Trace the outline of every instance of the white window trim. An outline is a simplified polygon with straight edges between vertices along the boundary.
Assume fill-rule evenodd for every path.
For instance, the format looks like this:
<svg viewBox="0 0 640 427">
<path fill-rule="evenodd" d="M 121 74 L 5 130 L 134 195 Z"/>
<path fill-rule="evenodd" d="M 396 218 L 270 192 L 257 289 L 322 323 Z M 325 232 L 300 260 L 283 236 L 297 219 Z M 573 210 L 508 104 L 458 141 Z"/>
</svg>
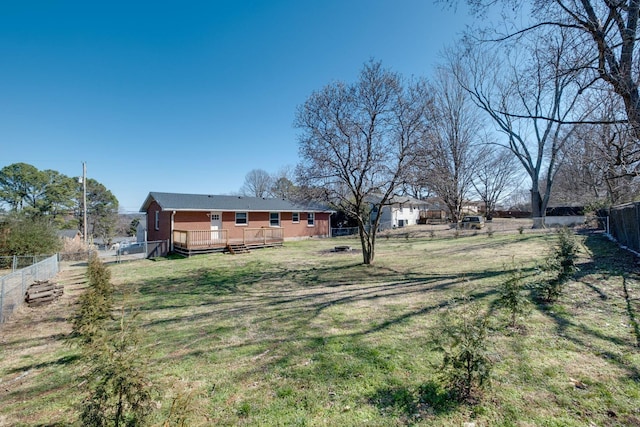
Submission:
<svg viewBox="0 0 640 427">
<path fill-rule="evenodd" d="M 307 227 L 315 227 L 315 213 L 313 212 L 308 212 L 307 215 Z M 310 217 L 312 222 L 310 224 Z"/>
<path fill-rule="evenodd" d="M 235 225 L 238 226 L 248 226 L 249 222 L 249 217 L 248 212 L 235 212 Z M 245 214 L 246 222 L 247 223 L 238 223 L 237 220 L 238 219 L 237 215 L 243 213 Z"/>
<path fill-rule="evenodd" d="M 154 227 L 156 231 L 159 231 L 160 229 L 160 211 L 155 211 L 155 225 Z"/>
<path fill-rule="evenodd" d="M 292 223 L 299 223 L 300 221 L 300 213 L 298 212 L 292 212 Z M 295 219 L 295 216 L 297 216 L 297 219 Z"/>
<path fill-rule="evenodd" d="M 270 211 L 269 216 L 270 227 L 277 228 L 279 228 L 281 224 L 281 216 L 280 212 L 271 212 Z M 275 225 L 271 224 L 271 215 L 273 214 L 277 214 L 278 221 L 277 225 Z"/>
</svg>

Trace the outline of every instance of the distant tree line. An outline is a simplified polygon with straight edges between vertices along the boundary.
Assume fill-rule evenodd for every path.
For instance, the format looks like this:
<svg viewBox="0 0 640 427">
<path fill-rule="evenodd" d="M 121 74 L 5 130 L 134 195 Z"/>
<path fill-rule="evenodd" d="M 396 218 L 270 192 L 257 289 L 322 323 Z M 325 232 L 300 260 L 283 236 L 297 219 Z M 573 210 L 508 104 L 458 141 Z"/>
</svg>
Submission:
<svg viewBox="0 0 640 427">
<path fill-rule="evenodd" d="M 56 230 L 63 229 L 76 229 L 84 233 L 83 226 L 83 187 L 82 178 L 70 177 L 53 170 L 39 170 L 28 163 L 15 163 L 0 169 L 0 205 L 2 214 L 0 218 L 0 254 L 30 254 L 51 253 L 58 249 L 57 244 Z M 113 236 L 116 228 L 118 211 L 118 202 L 115 196 L 103 185 L 97 181 L 89 178 L 86 183 L 87 236 L 98 237 L 107 240 Z"/>
</svg>

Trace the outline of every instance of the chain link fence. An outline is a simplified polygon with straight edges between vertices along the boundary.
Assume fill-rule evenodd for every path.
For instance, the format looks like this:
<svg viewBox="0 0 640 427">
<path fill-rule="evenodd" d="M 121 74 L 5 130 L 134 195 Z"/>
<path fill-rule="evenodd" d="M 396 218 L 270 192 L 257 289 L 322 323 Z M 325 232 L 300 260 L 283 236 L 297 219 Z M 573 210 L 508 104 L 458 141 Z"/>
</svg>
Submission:
<svg viewBox="0 0 640 427">
<path fill-rule="evenodd" d="M 45 258 L 21 269 L 17 269 L 6 275 L 0 277 L 0 323 L 4 323 L 8 318 L 24 301 L 25 294 L 29 285 L 38 280 L 48 280 L 56 276 L 59 271 L 59 263 L 57 254 L 46 258 L 42 257 L 18 257 L 22 258 Z"/>
<path fill-rule="evenodd" d="M 169 240 L 163 241 L 151 241 L 132 243 L 118 248 L 113 255 L 115 256 L 116 262 L 120 262 L 130 260 L 152 258 L 160 257 L 168 255 L 169 251 Z M 106 257 L 110 257 L 111 253 L 105 253 Z"/>
<path fill-rule="evenodd" d="M 14 272 L 17 270 L 30 266 L 48 258 L 51 255 L 19 256 L 13 255 L 15 256 L 0 256 L 0 275 L 10 272 Z"/>
</svg>

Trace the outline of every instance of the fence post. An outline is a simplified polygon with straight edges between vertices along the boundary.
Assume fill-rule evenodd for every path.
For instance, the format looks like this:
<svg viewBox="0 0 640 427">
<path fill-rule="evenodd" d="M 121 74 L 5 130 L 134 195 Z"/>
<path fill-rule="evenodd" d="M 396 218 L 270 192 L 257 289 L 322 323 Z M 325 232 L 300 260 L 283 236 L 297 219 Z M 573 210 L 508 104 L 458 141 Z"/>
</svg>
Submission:
<svg viewBox="0 0 640 427">
<path fill-rule="evenodd" d="M 27 286 L 26 285 L 26 281 L 24 278 L 24 269 L 23 271 L 21 283 L 21 291 L 22 291 L 21 295 L 23 296 L 25 295 Z"/>
<path fill-rule="evenodd" d="M 3 314 L 4 304 L 5 284 L 5 280 L 4 278 L 0 278 L 0 322 L 1 324 L 4 320 Z"/>
<path fill-rule="evenodd" d="M 12 264 L 12 272 L 15 272 L 17 268 L 17 256 L 15 255 L 13 255 Z"/>
<path fill-rule="evenodd" d="M 636 202 L 634 205 L 635 209 L 635 233 L 637 238 L 637 242 L 634 244 L 637 245 L 633 249 L 636 251 L 640 251 L 640 216 L 638 212 L 638 208 L 640 207 L 640 203 Z"/>
</svg>

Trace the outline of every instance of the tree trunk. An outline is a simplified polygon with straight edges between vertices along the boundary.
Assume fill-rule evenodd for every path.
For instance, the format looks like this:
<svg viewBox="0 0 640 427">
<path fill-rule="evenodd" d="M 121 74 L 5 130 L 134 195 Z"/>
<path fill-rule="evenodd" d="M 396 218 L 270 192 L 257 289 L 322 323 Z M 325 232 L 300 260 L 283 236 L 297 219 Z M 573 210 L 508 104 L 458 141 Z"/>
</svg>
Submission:
<svg viewBox="0 0 640 427">
<path fill-rule="evenodd" d="M 534 229 L 544 228 L 544 217 L 545 212 L 542 211 L 542 199 L 540 193 L 538 189 L 531 189 L 531 204 L 533 224 Z"/>
<path fill-rule="evenodd" d="M 363 257 L 363 264 L 368 265 L 372 264 L 374 257 L 374 245 L 372 241 L 372 235 L 373 231 L 371 230 L 367 234 L 364 223 L 360 222 L 358 223 Z"/>
<path fill-rule="evenodd" d="M 373 262 L 374 255 L 373 248 L 366 248 L 368 249 L 363 249 L 363 264 L 368 265 L 372 264 Z"/>
</svg>

